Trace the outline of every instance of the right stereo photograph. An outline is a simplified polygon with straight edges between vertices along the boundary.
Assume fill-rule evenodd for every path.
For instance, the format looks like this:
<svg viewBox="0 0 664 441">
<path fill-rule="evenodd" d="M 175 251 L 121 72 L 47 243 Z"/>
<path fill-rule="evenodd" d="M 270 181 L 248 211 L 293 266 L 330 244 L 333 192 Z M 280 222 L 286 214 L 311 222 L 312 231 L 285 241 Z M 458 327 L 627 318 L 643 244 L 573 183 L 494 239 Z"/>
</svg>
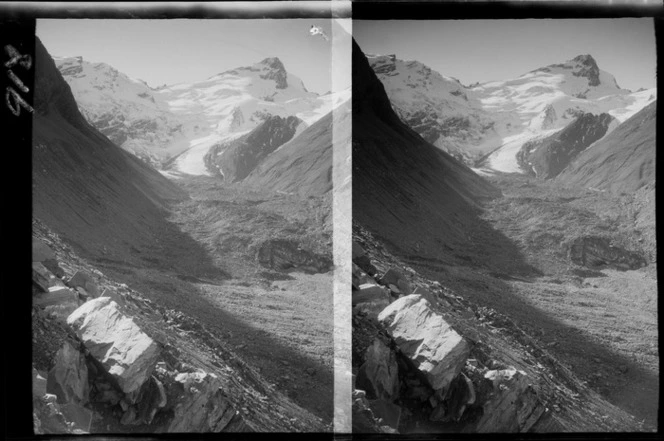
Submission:
<svg viewBox="0 0 664 441">
<path fill-rule="evenodd" d="M 353 155 L 352 305 L 353 429 L 354 433 L 607 432 L 657 432 L 659 374 L 655 200 L 656 118 L 657 99 L 655 26 L 653 18 L 588 19 L 410 20 L 354 20 L 352 49 Z"/>
</svg>

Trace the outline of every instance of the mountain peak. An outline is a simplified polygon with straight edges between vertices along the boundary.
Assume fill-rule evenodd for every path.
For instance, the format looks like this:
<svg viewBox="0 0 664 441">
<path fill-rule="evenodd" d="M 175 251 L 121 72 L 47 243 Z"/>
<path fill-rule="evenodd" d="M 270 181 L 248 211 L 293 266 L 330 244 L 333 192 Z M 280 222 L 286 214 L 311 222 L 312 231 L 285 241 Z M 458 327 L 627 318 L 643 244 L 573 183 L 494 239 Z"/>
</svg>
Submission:
<svg viewBox="0 0 664 441">
<path fill-rule="evenodd" d="M 268 72 L 261 74 L 259 78 L 266 79 L 272 79 L 277 83 L 276 88 L 279 89 L 286 89 L 288 86 L 287 79 L 288 75 L 283 64 L 279 58 L 275 57 L 269 57 L 261 61 L 258 65 L 260 66 L 264 66 L 268 68 Z"/>
<path fill-rule="evenodd" d="M 284 65 L 278 57 L 268 57 L 259 62 L 258 64 L 266 65 L 267 66 L 274 69 L 284 69 Z"/>
<path fill-rule="evenodd" d="M 586 55 L 579 55 L 571 60 L 585 65 L 586 65 L 590 67 L 595 66 L 596 68 L 597 64 L 594 58 L 589 54 L 584 54 Z"/>
<path fill-rule="evenodd" d="M 589 86 L 598 86 L 600 83 L 600 70 L 594 58 L 590 54 L 576 56 L 572 61 L 578 64 L 573 67 L 572 74 L 575 76 L 584 77 L 588 78 L 588 82 Z"/>
<path fill-rule="evenodd" d="M 534 70 L 533 72 L 551 72 L 552 69 L 557 69 L 561 68 L 565 70 L 570 71 L 573 76 L 578 77 L 584 77 L 588 79 L 588 86 L 600 86 L 600 70 L 594 58 L 589 54 L 582 54 L 562 64 L 554 64 Z"/>
</svg>

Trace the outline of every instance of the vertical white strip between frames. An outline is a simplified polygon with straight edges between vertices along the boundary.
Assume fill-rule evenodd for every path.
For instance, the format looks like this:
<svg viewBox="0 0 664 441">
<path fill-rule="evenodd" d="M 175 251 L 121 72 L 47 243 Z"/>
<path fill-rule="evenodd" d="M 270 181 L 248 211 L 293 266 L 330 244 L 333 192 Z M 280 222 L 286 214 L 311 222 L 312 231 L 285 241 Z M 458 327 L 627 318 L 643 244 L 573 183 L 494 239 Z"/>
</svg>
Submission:
<svg viewBox="0 0 664 441">
<path fill-rule="evenodd" d="M 352 389 L 351 352 L 351 257 L 352 199 L 351 115 L 349 106 L 343 105 L 336 107 L 333 113 L 333 128 L 332 132 L 333 150 L 333 246 L 335 269 L 334 282 L 334 433 L 350 433 L 352 425 L 351 408 Z M 352 20 L 348 18 L 332 19 L 330 35 L 332 56 L 332 91 L 339 91 L 351 86 L 351 50 Z"/>
</svg>

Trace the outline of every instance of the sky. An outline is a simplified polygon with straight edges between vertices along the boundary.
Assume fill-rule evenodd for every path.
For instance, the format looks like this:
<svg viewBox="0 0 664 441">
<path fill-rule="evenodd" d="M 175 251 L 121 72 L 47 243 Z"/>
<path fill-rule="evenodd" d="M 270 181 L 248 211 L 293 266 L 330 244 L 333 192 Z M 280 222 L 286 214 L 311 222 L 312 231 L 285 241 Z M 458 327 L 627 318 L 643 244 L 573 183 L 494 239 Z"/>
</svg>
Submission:
<svg viewBox="0 0 664 441">
<path fill-rule="evenodd" d="M 341 28 L 348 27 L 344 20 L 318 19 L 216 19 L 205 20 L 187 19 L 150 20 L 72 19 L 39 19 L 37 23 L 36 33 L 52 56 L 81 56 L 89 62 L 103 62 L 134 78 L 143 80 L 153 87 L 178 83 L 200 81 L 227 70 L 254 64 L 268 57 L 278 57 L 289 72 L 301 78 L 308 90 L 322 94 L 332 90 L 332 44 L 340 39 L 350 48 L 350 38 Z M 327 42 L 319 36 L 310 36 L 309 30 L 312 25 L 320 26 L 331 39 Z M 350 83 L 336 87 L 349 87 Z"/>
<path fill-rule="evenodd" d="M 612 74 L 616 79 L 620 87 L 632 90 L 656 87 L 656 52 L 653 18 L 621 18 L 617 19 L 545 19 L 499 20 L 375 21 L 353 20 L 353 36 L 363 52 L 371 54 L 394 54 L 401 60 L 417 60 L 444 75 L 456 78 L 464 84 L 511 79 L 540 67 L 563 62 L 582 54 L 592 54 L 600 69 Z"/>
</svg>

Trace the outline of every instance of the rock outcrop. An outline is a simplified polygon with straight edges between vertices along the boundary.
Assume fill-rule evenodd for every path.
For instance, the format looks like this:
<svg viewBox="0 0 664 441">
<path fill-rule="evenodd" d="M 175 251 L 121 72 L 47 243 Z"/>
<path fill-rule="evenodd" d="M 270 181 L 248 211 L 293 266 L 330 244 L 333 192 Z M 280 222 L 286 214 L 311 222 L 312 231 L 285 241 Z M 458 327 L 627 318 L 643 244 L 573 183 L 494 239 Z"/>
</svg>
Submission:
<svg viewBox="0 0 664 441">
<path fill-rule="evenodd" d="M 268 155 L 293 138 L 299 125 L 303 123 L 299 118 L 292 116 L 284 118 L 277 116 L 269 116 L 267 119 L 249 133 L 237 139 L 211 147 L 205 158 L 206 167 L 229 182 L 238 182 L 247 177 Z"/>
<path fill-rule="evenodd" d="M 359 286 L 357 290 L 353 292 L 352 301 L 353 306 L 362 303 L 367 303 L 376 302 L 386 306 L 389 304 L 389 293 L 386 289 L 375 283 L 364 283 Z"/>
<path fill-rule="evenodd" d="M 373 276 L 378 272 L 376 268 L 372 264 L 365 251 L 359 243 L 353 242 L 352 249 L 352 260 L 354 264 L 360 269 L 364 271 L 369 275 Z"/>
<path fill-rule="evenodd" d="M 460 372 L 468 356 L 470 348 L 466 340 L 453 330 L 443 317 L 433 311 L 429 302 L 419 295 L 409 295 L 395 301 L 379 314 L 378 319 L 391 335 L 399 349 L 426 377 L 431 387 L 435 390 L 444 390 Z"/>
<path fill-rule="evenodd" d="M 507 318 L 486 307 L 477 307 L 439 282 L 424 279 L 410 267 L 401 265 L 374 241 L 372 255 L 386 257 L 386 261 L 377 262 L 377 267 L 393 269 L 395 273 L 409 274 L 415 294 L 390 299 L 391 303 L 375 319 L 358 305 L 353 310 L 353 371 L 355 375 L 353 398 L 353 431 L 360 433 L 507 433 L 562 430 L 560 419 L 563 404 L 577 407 L 574 412 L 585 412 L 578 400 L 581 385 L 572 386 L 563 367 L 541 349 L 533 345 L 533 340 Z M 358 235 L 369 241 L 373 241 L 370 234 L 364 231 Z M 583 415 L 599 419 L 594 410 Z M 398 381 L 398 394 L 392 394 Z M 578 421 L 579 427 L 591 427 Z"/>
<path fill-rule="evenodd" d="M 563 172 L 558 175 L 557 180 L 566 184 L 593 188 L 615 192 L 633 192 L 647 185 L 655 186 L 656 170 L 655 164 L 656 150 L 657 101 L 654 101 L 620 125 L 592 148 L 586 150 L 576 157 L 573 161 Z"/>
<path fill-rule="evenodd" d="M 88 371 L 84 355 L 75 348 L 69 342 L 65 342 L 56 355 L 55 364 L 48 375 L 47 392 L 57 395 L 59 403 L 75 403 L 86 404 L 89 400 Z"/>
<path fill-rule="evenodd" d="M 647 262 L 643 257 L 637 253 L 626 250 L 616 246 L 612 245 L 608 239 L 601 237 L 581 237 L 574 240 L 571 244 L 569 250 L 569 256 L 571 261 L 576 264 L 592 269 L 599 270 L 607 268 L 611 268 L 624 271 L 629 270 L 633 270 L 646 266 Z"/>
<path fill-rule="evenodd" d="M 359 286 L 358 290 L 353 291 L 352 298 L 352 304 L 355 309 L 360 310 L 374 318 L 376 318 L 381 311 L 390 304 L 392 299 L 388 290 L 375 283 L 367 283 Z"/>
<path fill-rule="evenodd" d="M 502 432 L 527 432 L 539 419 L 545 411 L 544 407 L 539 401 L 536 393 L 529 383 L 529 379 L 524 372 L 512 368 L 501 370 L 492 370 L 485 373 L 483 377 L 491 382 L 490 396 L 483 405 L 483 415 L 478 422 L 475 431 L 480 432 L 495 432 L 497 427 Z"/>
<path fill-rule="evenodd" d="M 409 283 L 407 279 L 397 270 L 391 267 L 379 280 L 379 284 L 380 283 L 386 286 L 395 285 L 398 289 L 400 294 L 407 295 L 411 293 L 411 288 Z"/>
<path fill-rule="evenodd" d="M 64 323 L 70 314 L 79 307 L 80 303 L 78 295 L 71 290 L 62 286 L 55 285 L 49 288 L 47 292 L 33 296 L 33 305 L 44 309 L 44 311 L 57 320 Z"/>
<path fill-rule="evenodd" d="M 48 381 L 44 378 L 45 374 L 40 373 L 33 365 L 32 370 L 32 393 L 33 415 L 33 430 L 36 435 L 53 434 L 88 434 L 92 413 L 81 405 L 74 402 L 68 402 L 61 405 L 58 401 L 58 396 L 52 393 L 47 393 Z"/>
<path fill-rule="evenodd" d="M 101 297 L 89 301 L 72 313 L 66 321 L 73 328 L 85 347 L 89 352 L 117 382 L 123 393 L 130 393 L 136 391 L 148 380 L 157 361 L 160 349 L 157 343 L 144 333 L 140 329 L 131 318 L 124 315 L 119 309 L 117 304 L 107 297 Z"/>
<path fill-rule="evenodd" d="M 64 271 L 59 266 L 56 259 L 56 256 L 52 249 L 45 243 L 38 239 L 33 238 L 32 245 L 32 261 L 40 263 L 50 271 L 57 277 L 60 278 L 64 276 Z"/>
<path fill-rule="evenodd" d="M 395 429 L 383 423 L 382 419 L 378 417 L 372 408 L 371 403 L 366 397 L 366 393 L 362 390 L 354 390 L 352 397 L 353 400 L 352 409 L 353 418 L 352 423 L 352 427 L 353 433 L 398 433 Z"/>
<path fill-rule="evenodd" d="M 324 273 L 330 271 L 333 266 L 332 260 L 326 256 L 317 254 L 301 247 L 297 242 L 284 239 L 274 239 L 263 242 L 259 247 L 257 251 L 257 259 L 260 264 L 266 267 L 281 271 L 300 270 L 310 273 Z"/>
<path fill-rule="evenodd" d="M 216 375 L 200 371 L 180 373 L 174 377 L 172 385 L 169 389 L 169 403 L 174 403 L 168 407 L 173 409 L 174 417 L 168 428 L 168 432 L 219 432 L 225 430 L 233 421 L 237 414 L 224 394 L 222 382 Z"/>
<path fill-rule="evenodd" d="M 75 289 L 82 288 L 89 295 L 93 297 L 99 297 L 99 290 L 96 283 L 91 275 L 82 271 L 78 271 L 65 283 L 69 286 Z"/>
<path fill-rule="evenodd" d="M 54 276 L 42 263 L 38 262 L 33 262 L 32 267 L 33 280 L 33 284 L 37 285 L 39 289 L 43 292 L 48 292 L 51 287 L 59 285 L 62 282 Z"/>
<path fill-rule="evenodd" d="M 36 303 L 33 309 L 33 365 L 32 380 L 34 429 L 36 434 L 64 434 L 146 432 L 238 432 L 256 430 L 245 421 L 246 407 L 239 413 L 239 404 L 254 407 L 257 401 L 263 406 L 264 396 L 250 404 L 244 394 L 247 390 L 246 367 L 242 361 L 242 370 L 237 370 L 239 361 L 235 358 L 227 362 L 226 358 L 235 357 L 203 330 L 197 321 L 179 312 L 164 310 L 124 284 L 111 281 L 99 271 L 81 263 L 78 256 L 66 260 L 67 274 L 94 274 L 96 287 L 104 290 L 103 297 L 82 299 L 73 290 L 63 286 L 56 287 L 83 304 L 62 320 L 55 320 L 48 308 L 61 305 L 55 303 L 44 308 Z M 273 425 L 261 430 L 283 427 L 285 421 L 294 427 L 290 401 L 284 407 L 284 397 L 260 384 L 262 393 L 278 397 L 260 409 L 259 425 L 272 418 Z M 185 353 L 175 346 L 174 339 L 188 337 L 190 333 L 197 333 L 182 346 L 202 345 L 208 352 L 198 347 Z M 167 311 L 169 316 L 178 315 L 179 323 L 159 322 L 159 317 Z M 37 221 L 32 224 L 41 234 L 45 231 L 58 242 L 58 237 Z M 48 294 L 35 287 L 32 294 L 36 302 Z M 59 242 L 58 256 L 72 253 Z M 197 356 L 215 358 L 213 363 L 201 363 Z M 123 301 L 122 310 L 113 298 Z M 278 410 L 266 408 L 275 402 Z M 258 394 L 257 390 L 249 387 L 250 394 Z"/>
<path fill-rule="evenodd" d="M 589 113 L 583 113 L 561 131 L 541 140 L 526 142 L 516 156 L 520 167 L 528 173 L 543 179 L 550 179 L 555 177 L 559 174 L 582 152 L 605 135 L 613 118 L 607 113 L 596 115 Z"/>
<path fill-rule="evenodd" d="M 367 349 L 364 364 L 360 367 L 356 381 L 357 387 L 365 391 L 372 397 L 393 402 L 398 396 L 400 388 L 398 366 L 395 354 L 382 342 L 378 339 L 375 339 L 373 344 Z"/>
</svg>

